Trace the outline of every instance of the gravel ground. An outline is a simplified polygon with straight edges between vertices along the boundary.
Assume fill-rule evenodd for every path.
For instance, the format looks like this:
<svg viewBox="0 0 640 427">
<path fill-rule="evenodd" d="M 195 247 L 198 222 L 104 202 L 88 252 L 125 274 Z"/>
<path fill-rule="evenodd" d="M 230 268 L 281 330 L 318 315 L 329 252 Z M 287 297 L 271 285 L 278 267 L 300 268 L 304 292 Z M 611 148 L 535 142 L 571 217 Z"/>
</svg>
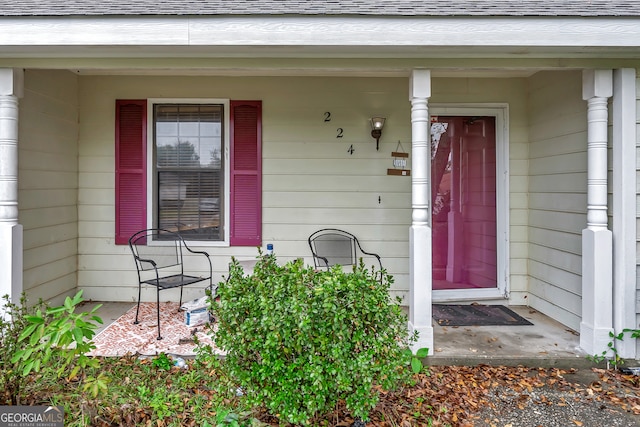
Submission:
<svg viewBox="0 0 640 427">
<path fill-rule="evenodd" d="M 525 396 L 506 389 L 498 389 L 491 395 L 495 404 L 495 408 L 488 407 L 478 414 L 479 419 L 473 425 L 480 427 L 563 427 L 572 426 L 595 427 L 627 427 L 640 426 L 640 417 L 611 405 L 604 404 L 592 397 L 584 397 L 577 399 L 573 393 L 550 390 L 535 390 Z"/>
<path fill-rule="evenodd" d="M 566 382 L 557 387 L 544 386 L 530 389 L 524 392 L 501 386 L 494 389 L 486 396 L 490 403 L 479 412 L 473 425 L 480 427 L 627 427 L 640 426 L 639 404 L 640 398 L 637 387 L 629 387 L 627 381 L 621 381 L 620 375 L 614 372 L 595 369 L 577 372 L 565 376 Z"/>
</svg>

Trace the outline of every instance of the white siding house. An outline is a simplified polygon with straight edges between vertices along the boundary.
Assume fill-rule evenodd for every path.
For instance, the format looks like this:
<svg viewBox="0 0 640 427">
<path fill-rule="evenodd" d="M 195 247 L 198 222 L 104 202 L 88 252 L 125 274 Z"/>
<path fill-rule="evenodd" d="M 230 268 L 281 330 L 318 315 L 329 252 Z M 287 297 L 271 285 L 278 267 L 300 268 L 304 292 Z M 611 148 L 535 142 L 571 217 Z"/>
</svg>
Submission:
<svg viewBox="0 0 640 427">
<path fill-rule="evenodd" d="M 77 77 L 67 71 L 30 70 L 25 73 L 24 99 L 20 102 L 19 129 L 19 162 L 18 177 L 20 221 L 24 228 L 24 275 L 23 290 L 46 301 L 74 291 L 77 287 L 78 235 L 78 95 Z"/>
<path fill-rule="evenodd" d="M 217 208 L 215 226 L 221 236 L 191 241 L 193 246 L 212 255 L 215 280 L 222 280 L 231 257 L 254 258 L 258 247 L 272 242 L 278 259 L 312 261 L 307 239 L 317 229 L 332 227 L 353 232 L 395 278 L 391 293 L 402 298 L 410 313 L 409 328 L 422 334 L 418 345 L 433 348 L 431 305 L 435 302 L 472 301 L 530 306 L 580 333 L 583 350 L 594 355 L 606 348 L 610 333 L 638 327 L 640 320 L 637 255 L 640 117 L 640 0 L 578 1 L 540 0 L 531 4 L 493 0 L 482 10 L 469 0 L 428 3 L 369 1 L 204 1 L 198 6 L 173 0 L 141 1 L 125 8 L 119 1 L 45 4 L 25 0 L 6 3 L 0 10 L 0 291 L 15 298 L 22 292 L 57 303 L 80 288 L 88 299 L 103 301 L 136 301 L 137 277 L 129 247 L 116 238 L 124 210 L 134 211 L 149 228 L 192 201 L 202 213 Z M 215 135 L 202 136 L 198 161 L 216 170 L 216 197 L 196 195 L 191 183 L 162 191 L 158 159 L 163 136 L 183 119 L 163 119 L 162 110 L 196 106 L 216 107 Z M 234 244 L 236 189 L 232 187 L 234 136 L 233 109 L 241 100 L 259 105 L 260 201 L 257 214 L 261 224 L 253 244 Z M 131 158 L 120 152 L 123 124 L 117 106 L 130 101 L 143 108 L 136 124 L 140 126 L 139 210 L 119 201 L 122 182 L 115 169 Z M 397 151 L 407 152 L 409 175 L 388 175 Z M 378 150 L 371 134 L 370 117 L 386 117 Z M 618 350 L 621 357 L 640 358 L 639 343 L 626 339 Z M 155 290 L 146 290 L 141 298 L 153 301 Z M 186 291 L 186 298 L 202 292 L 195 287 Z M 161 298 L 175 300 L 178 294 L 168 291 Z"/>
</svg>

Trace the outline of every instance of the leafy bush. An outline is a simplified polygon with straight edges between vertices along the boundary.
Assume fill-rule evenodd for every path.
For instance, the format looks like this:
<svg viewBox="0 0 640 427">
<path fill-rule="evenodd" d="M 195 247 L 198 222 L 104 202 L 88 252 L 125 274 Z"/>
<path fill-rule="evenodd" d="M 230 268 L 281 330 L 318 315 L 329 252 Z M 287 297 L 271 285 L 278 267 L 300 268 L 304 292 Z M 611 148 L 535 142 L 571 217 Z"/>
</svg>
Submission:
<svg viewBox="0 0 640 427">
<path fill-rule="evenodd" d="M 216 345 L 227 352 L 224 367 L 241 388 L 249 404 L 264 407 L 284 422 L 307 425 L 316 416 L 327 414 L 343 400 L 353 417 L 365 419 L 378 400 L 379 386 L 389 391 L 411 373 L 405 368 L 409 361 L 404 351 L 415 339 L 407 334 L 407 320 L 398 303 L 391 303 L 388 291 L 393 278 L 384 271 L 378 273 L 367 270 L 362 262 L 348 274 L 339 266 L 327 271 L 316 271 L 299 261 L 281 266 L 277 264 L 275 256 L 260 256 L 252 275 L 245 275 L 238 262 L 233 260 L 228 281 L 220 284 L 218 291 L 219 301 L 211 304 L 219 325 L 215 337 Z"/>
<path fill-rule="evenodd" d="M 97 326 L 94 322 L 102 323 L 101 319 L 95 315 L 98 305 L 89 313 L 75 313 L 76 308 L 83 301 L 81 290 L 73 298 L 67 297 L 63 305 L 58 307 L 49 307 L 41 301 L 36 306 L 29 308 L 24 294 L 19 305 L 10 302 L 8 296 L 5 296 L 4 312 L 7 317 L 0 322 L 0 336 L 2 340 L 3 355 L 0 359 L 3 384 L 6 390 L 10 390 L 12 404 L 18 404 L 21 391 L 29 374 L 43 370 L 48 374 L 55 373 L 59 377 L 66 375 L 68 379 L 74 379 L 81 369 L 98 366 L 98 360 L 85 354 L 96 347 L 91 340 Z M 99 377 L 90 379 L 91 389 L 96 390 L 104 390 L 103 380 Z"/>
<path fill-rule="evenodd" d="M 10 403 L 14 405 L 19 403 L 19 398 L 25 382 L 24 377 L 11 360 L 14 354 L 22 348 L 22 344 L 19 339 L 21 334 L 28 324 L 26 317 L 36 308 L 28 310 L 26 296 L 22 295 L 20 302 L 17 304 L 11 302 L 8 295 L 3 295 L 3 306 L 0 310 L 0 348 L 3 348 L 0 352 L 0 389 L 4 390 L 4 394 L 0 398 L 0 404 L 5 404 Z"/>
</svg>

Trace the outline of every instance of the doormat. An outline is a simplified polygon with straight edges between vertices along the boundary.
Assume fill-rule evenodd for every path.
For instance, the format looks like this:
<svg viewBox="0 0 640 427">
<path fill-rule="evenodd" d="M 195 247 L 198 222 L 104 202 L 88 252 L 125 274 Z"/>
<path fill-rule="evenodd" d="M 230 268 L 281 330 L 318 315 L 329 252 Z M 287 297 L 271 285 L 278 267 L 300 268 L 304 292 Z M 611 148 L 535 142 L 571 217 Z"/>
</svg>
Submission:
<svg viewBox="0 0 640 427">
<path fill-rule="evenodd" d="M 160 353 L 179 356 L 195 356 L 196 345 L 194 341 L 194 335 L 203 345 L 211 345 L 216 353 L 220 352 L 213 346 L 212 337 L 212 331 L 210 325 L 192 327 L 185 325 L 185 315 L 183 311 L 178 311 L 178 302 L 160 302 L 160 319 L 162 340 L 157 340 L 158 333 L 157 322 L 156 303 L 140 303 L 139 324 L 134 324 L 136 309 L 136 305 L 94 337 L 93 342 L 97 347 L 88 354 L 95 356 L 122 356 L 127 355 L 154 356 Z"/>
<path fill-rule="evenodd" d="M 440 326 L 493 326 L 516 325 L 534 325 L 510 309 L 501 305 L 480 305 L 476 304 L 468 305 L 459 305 L 433 304 L 433 317 Z"/>
</svg>

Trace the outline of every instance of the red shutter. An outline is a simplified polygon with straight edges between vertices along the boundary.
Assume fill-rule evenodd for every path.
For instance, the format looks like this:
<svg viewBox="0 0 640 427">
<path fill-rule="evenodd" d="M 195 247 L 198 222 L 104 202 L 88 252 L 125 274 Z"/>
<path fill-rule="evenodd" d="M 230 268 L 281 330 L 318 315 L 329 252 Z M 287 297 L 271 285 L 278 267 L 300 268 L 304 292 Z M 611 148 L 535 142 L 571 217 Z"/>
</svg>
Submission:
<svg viewBox="0 0 640 427">
<path fill-rule="evenodd" d="M 116 100 L 115 165 L 115 244 L 127 244 L 130 236 L 136 232 L 146 228 L 146 111 L 147 100 Z"/>
<path fill-rule="evenodd" d="M 230 228 L 230 245 L 235 246 L 261 246 L 262 212 L 261 198 L 262 194 L 261 181 L 262 174 L 261 167 L 262 160 L 261 147 L 262 140 L 261 125 L 261 114 L 262 106 L 261 101 L 230 101 L 230 128 L 231 154 L 230 161 L 231 165 L 230 174 L 231 197 L 230 206 L 231 213 Z"/>
</svg>

